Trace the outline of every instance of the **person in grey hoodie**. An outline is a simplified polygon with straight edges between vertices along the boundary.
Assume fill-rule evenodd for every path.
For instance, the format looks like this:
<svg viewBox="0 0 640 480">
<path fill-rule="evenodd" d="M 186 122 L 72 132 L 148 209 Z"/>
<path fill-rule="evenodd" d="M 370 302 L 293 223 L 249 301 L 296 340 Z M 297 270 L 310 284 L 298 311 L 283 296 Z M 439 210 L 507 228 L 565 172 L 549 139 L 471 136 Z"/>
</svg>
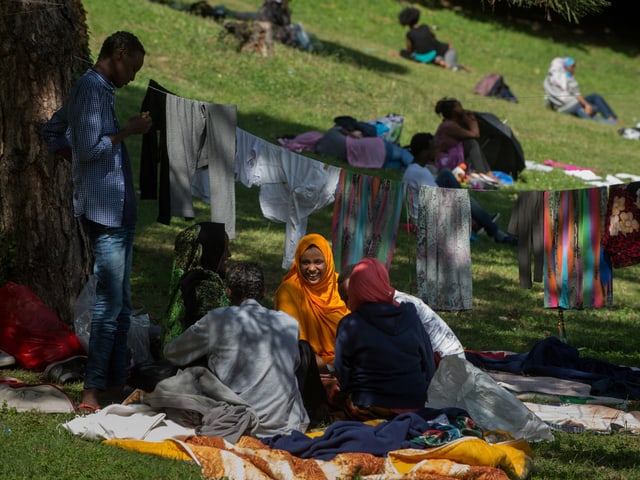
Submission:
<svg viewBox="0 0 640 480">
<path fill-rule="evenodd" d="M 188 366 L 204 357 L 208 368 L 227 386 L 255 410 L 259 418 L 259 427 L 255 436 L 262 437 L 289 433 L 294 430 L 306 431 L 309 421 L 295 373 L 299 358 L 298 336 L 299 329 L 297 320 L 284 312 L 268 309 L 259 303 L 265 292 L 263 273 L 257 263 L 241 262 L 229 268 L 226 274 L 226 292 L 233 306 L 215 308 L 164 347 L 164 357 L 176 366 Z"/>
</svg>

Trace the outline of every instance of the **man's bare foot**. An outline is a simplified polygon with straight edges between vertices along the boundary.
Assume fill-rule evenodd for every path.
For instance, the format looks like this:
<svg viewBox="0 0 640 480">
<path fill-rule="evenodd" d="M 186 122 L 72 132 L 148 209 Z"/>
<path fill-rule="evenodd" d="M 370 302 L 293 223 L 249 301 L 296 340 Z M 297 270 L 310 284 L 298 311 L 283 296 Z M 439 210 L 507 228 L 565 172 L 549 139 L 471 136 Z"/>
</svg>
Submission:
<svg viewBox="0 0 640 480">
<path fill-rule="evenodd" d="M 100 409 L 100 404 L 98 400 L 98 390 L 94 388 L 90 388 L 88 389 L 84 389 L 82 395 L 82 399 L 77 408 L 78 412 L 82 414 L 88 414 L 93 413 Z"/>
</svg>

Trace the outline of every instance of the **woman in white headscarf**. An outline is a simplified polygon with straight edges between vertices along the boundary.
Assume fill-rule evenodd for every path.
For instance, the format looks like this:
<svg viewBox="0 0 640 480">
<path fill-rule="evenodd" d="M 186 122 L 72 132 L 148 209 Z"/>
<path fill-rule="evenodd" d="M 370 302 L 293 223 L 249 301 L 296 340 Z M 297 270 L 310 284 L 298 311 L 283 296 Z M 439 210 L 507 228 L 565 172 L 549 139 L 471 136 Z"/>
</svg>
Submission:
<svg viewBox="0 0 640 480">
<path fill-rule="evenodd" d="M 578 83 L 574 75 L 576 62 L 572 57 L 556 57 L 552 61 L 547 75 L 543 83 L 547 100 L 553 109 L 559 112 L 566 113 L 615 125 L 622 124 L 617 116 L 601 95 L 594 93 L 583 97 L 580 92 Z"/>
</svg>

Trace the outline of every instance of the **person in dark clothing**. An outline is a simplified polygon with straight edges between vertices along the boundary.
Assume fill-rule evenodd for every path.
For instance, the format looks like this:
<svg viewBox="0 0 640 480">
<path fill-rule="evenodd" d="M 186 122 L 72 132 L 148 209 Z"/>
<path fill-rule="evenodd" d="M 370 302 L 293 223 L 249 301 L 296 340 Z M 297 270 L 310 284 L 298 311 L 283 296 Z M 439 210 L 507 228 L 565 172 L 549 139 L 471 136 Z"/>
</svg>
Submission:
<svg viewBox="0 0 640 480">
<path fill-rule="evenodd" d="M 469 71 L 469 69 L 463 65 L 458 64 L 457 57 L 457 51 L 449 44 L 438 40 L 430 28 L 425 24 L 418 25 L 420 17 L 420 11 L 412 7 L 407 7 L 400 13 L 398 18 L 401 25 L 409 27 L 409 30 L 406 35 L 406 49 L 399 51 L 402 57 L 423 63 L 432 63 L 451 70 L 456 71 L 460 70 Z"/>
<path fill-rule="evenodd" d="M 351 313 L 342 318 L 338 326 L 335 345 L 335 367 L 341 391 L 347 395 L 345 409 L 348 415 L 356 419 L 379 418 L 390 418 L 400 413 L 417 410 L 423 407 L 427 399 L 427 389 L 435 370 L 435 363 L 430 341 L 420 321 L 415 306 L 411 303 L 399 303 L 394 300 L 395 289 L 391 286 L 388 273 L 384 265 L 378 259 L 366 257 L 354 267 L 349 279 L 348 296 Z"/>
<path fill-rule="evenodd" d="M 403 181 L 408 187 L 410 196 L 409 211 L 411 216 L 416 220 L 418 215 L 418 202 L 420 187 L 425 186 L 448 188 L 462 188 L 455 175 L 446 167 L 437 172 L 435 166 L 435 157 L 433 145 L 433 136 L 425 132 L 419 132 L 412 137 L 410 145 L 411 152 L 414 156 L 414 161 L 404 172 Z M 517 245 L 517 238 L 512 235 L 501 230 L 496 223 L 499 214 L 492 215 L 485 211 L 473 195 L 469 195 L 472 219 L 477 227 L 473 233 L 479 233 L 482 229 L 498 243 L 505 243 L 513 246 Z"/>
</svg>

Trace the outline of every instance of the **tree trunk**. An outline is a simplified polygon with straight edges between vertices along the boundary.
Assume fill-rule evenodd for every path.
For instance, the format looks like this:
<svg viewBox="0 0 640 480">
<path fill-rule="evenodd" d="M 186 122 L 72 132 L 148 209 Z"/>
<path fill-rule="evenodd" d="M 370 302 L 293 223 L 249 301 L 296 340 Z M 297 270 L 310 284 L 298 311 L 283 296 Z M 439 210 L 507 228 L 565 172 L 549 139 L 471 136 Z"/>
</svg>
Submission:
<svg viewBox="0 0 640 480">
<path fill-rule="evenodd" d="M 0 2 L 0 116 L 0 267 L 10 265 L 8 276 L 0 281 L 10 280 L 26 285 L 48 305 L 65 323 L 72 323 L 73 302 L 87 279 L 91 263 L 88 244 L 73 214 L 71 163 L 48 153 L 40 134 L 40 127 L 64 101 L 74 80 L 89 66 L 88 41 L 85 12 L 80 0 L 58 0 L 52 3 L 4 1 Z M 11 249 L 1 248 L 8 243 L 12 245 Z"/>
</svg>

